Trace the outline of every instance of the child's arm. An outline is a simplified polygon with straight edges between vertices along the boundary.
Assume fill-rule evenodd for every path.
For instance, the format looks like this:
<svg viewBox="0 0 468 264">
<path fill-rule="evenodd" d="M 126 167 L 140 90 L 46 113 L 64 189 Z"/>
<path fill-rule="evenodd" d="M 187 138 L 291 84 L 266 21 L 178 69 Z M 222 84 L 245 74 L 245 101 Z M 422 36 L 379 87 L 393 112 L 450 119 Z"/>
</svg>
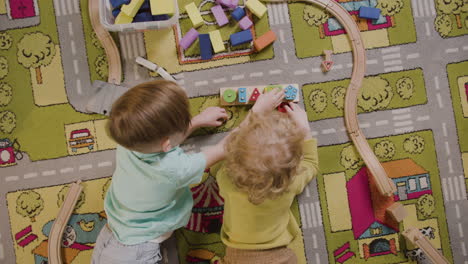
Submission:
<svg viewBox="0 0 468 264">
<path fill-rule="evenodd" d="M 305 133 L 304 144 L 304 156 L 298 168 L 305 170 L 298 175 L 296 181 L 298 182 L 298 186 L 297 193 L 301 193 L 306 185 L 318 174 L 319 169 L 318 164 L 317 141 L 312 136 L 309 125 L 306 112 L 300 107 L 294 103 L 290 103 L 284 107 L 288 114 L 295 122 L 298 128 L 298 129 L 302 129 Z"/>
<path fill-rule="evenodd" d="M 225 109 L 220 107 L 208 107 L 203 111 L 199 114 L 192 118 L 191 123 L 189 128 L 185 134 L 182 141 L 183 141 L 194 131 L 199 128 L 204 127 L 214 127 L 222 125 L 225 120 L 227 120 L 228 116 Z"/>
<path fill-rule="evenodd" d="M 229 135 L 227 135 L 220 141 L 216 144 L 208 147 L 202 150 L 203 155 L 204 154 L 206 161 L 206 169 L 211 167 L 213 165 L 219 161 L 223 160 L 225 157 L 225 153 L 224 148 L 227 141 L 229 137 Z"/>
</svg>

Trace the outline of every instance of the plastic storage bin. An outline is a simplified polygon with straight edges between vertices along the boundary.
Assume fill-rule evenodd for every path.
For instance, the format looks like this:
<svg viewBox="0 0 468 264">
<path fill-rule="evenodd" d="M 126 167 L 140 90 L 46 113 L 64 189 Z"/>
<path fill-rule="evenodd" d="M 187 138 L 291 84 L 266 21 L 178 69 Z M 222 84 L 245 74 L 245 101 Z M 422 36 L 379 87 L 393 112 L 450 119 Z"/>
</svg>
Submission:
<svg viewBox="0 0 468 264">
<path fill-rule="evenodd" d="M 138 22 L 131 23 L 125 24 L 114 24 L 115 19 L 112 13 L 112 7 L 109 0 L 99 0 L 99 8 L 100 22 L 107 30 L 112 31 L 126 32 L 131 31 L 149 30 L 156 29 L 161 29 L 170 27 L 176 24 L 179 18 L 179 12 L 177 0 L 173 0 L 175 7 L 175 12 L 172 17 L 167 20 L 158 21 Z"/>
</svg>

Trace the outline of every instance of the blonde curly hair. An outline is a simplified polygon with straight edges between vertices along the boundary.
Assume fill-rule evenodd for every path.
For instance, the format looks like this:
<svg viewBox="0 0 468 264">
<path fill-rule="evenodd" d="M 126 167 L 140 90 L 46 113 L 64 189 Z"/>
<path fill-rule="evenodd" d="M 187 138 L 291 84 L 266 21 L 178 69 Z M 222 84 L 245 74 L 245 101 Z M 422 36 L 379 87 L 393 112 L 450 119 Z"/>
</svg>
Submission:
<svg viewBox="0 0 468 264">
<path fill-rule="evenodd" d="M 232 132 L 229 142 L 226 145 L 227 156 L 225 162 L 225 167 L 229 176 L 236 187 L 248 194 L 248 198 L 250 202 L 257 205 L 262 203 L 267 198 L 274 199 L 287 191 L 295 176 L 298 172 L 298 168 L 303 155 L 304 132 L 298 128 L 293 120 L 286 114 L 275 111 L 261 115 L 253 113 L 250 116 L 247 124 Z"/>
</svg>

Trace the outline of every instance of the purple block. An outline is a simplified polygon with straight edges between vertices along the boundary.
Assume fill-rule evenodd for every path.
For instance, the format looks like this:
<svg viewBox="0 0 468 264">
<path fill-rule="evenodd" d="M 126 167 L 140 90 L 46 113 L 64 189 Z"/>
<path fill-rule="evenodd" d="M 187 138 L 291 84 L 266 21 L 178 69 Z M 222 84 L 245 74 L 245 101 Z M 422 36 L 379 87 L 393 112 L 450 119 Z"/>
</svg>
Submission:
<svg viewBox="0 0 468 264">
<path fill-rule="evenodd" d="M 245 30 L 251 28 L 253 24 L 251 20 L 250 20 L 248 16 L 243 17 L 239 22 L 239 25 L 242 30 Z"/>
<path fill-rule="evenodd" d="M 234 9 L 235 8 L 238 6 L 238 1 L 240 0 L 231 0 L 229 5 L 227 6 Z"/>
<path fill-rule="evenodd" d="M 191 46 L 194 41 L 198 38 L 199 34 L 194 28 L 191 28 L 181 40 L 179 43 L 179 44 L 184 50 Z"/>
<path fill-rule="evenodd" d="M 231 0 L 216 0 L 216 3 L 220 5 L 222 5 L 228 7 L 231 5 Z"/>
<path fill-rule="evenodd" d="M 224 12 L 222 7 L 219 5 L 217 5 L 213 7 L 212 6 L 211 11 L 215 17 L 216 20 L 219 26 L 222 26 L 228 23 L 228 19 Z"/>
</svg>

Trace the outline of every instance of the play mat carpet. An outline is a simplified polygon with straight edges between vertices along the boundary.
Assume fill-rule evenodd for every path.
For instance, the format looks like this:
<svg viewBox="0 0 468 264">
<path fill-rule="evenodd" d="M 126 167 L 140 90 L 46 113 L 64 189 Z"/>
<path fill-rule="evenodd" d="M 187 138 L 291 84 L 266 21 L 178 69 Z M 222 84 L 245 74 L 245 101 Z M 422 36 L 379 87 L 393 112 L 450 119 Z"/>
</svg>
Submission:
<svg viewBox="0 0 468 264">
<path fill-rule="evenodd" d="M 267 4 L 267 15 L 260 19 L 254 18 L 253 34 L 257 37 L 272 29 L 278 37 L 274 44 L 260 52 L 254 52 L 251 44 L 232 47 L 227 43 L 227 50 L 206 61 L 200 60 L 198 42 L 183 52 L 178 41 L 192 27 L 184 8 L 175 27 L 162 30 L 113 34 L 122 56 L 125 88 L 157 77 L 135 63 L 135 57 L 141 56 L 158 64 L 174 75 L 190 96 L 191 108 L 194 115 L 209 106 L 219 105 L 219 87 L 264 86 L 274 84 L 299 84 L 301 98 L 318 141 L 321 173 L 294 202 L 292 210 L 301 223 L 302 233 L 290 246 L 296 253 L 300 263 L 373 263 L 382 264 L 405 263 L 430 263 L 421 252 L 400 235 L 409 226 L 418 227 L 451 263 L 468 264 L 468 207 L 467 203 L 468 163 L 468 2 L 464 0 L 335 0 L 356 19 L 367 49 L 367 72 L 358 101 L 359 122 L 373 149 L 397 187 L 392 199 L 382 199 L 345 131 L 342 115 L 345 90 L 353 67 L 349 43 L 343 28 L 337 20 L 316 6 L 300 3 Z M 88 13 L 88 0 L 0 0 L 0 263 L 47 263 L 48 233 L 71 182 L 81 179 L 84 191 L 68 224 L 62 244 L 64 263 L 89 263 L 96 237 L 107 221 L 102 202 L 114 168 L 115 143 L 105 133 L 106 115 L 86 113 L 84 106 L 94 92 L 93 80 L 106 80 L 108 63 L 103 49 L 91 28 Z M 218 235 L 223 217 L 223 198 L 219 196 L 216 182 L 207 170 L 204 183 L 192 187 L 194 203 L 190 222 L 163 245 L 164 263 L 211 263 L 224 256 L 224 248 Z M 200 129 L 182 147 L 190 152 L 217 141 L 245 117 L 248 107 L 227 107 L 231 119 L 219 129 Z M 207 32 L 218 28 L 210 10 L 215 0 L 194 0 L 195 4 L 202 10 L 205 23 L 198 31 Z M 401 202 L 409 213 L 402 223 L 396 223 L 385 216 L 384 208 L 396 201 Z M 377 20 L 358 19 L 357 13 L 361 6 L 378 7 L 382 13 Z M 333 50 L 333 68 L 327 74 L 321 70 L 322 54 L 325 49 Z M 230 23 L 220 29 L 223 39 L 240 30 L 230 18 Z M 178 0 L 181 7 L 193 0 Z M 103 100 L 102 105 L 110 105 L 113 101 Z"/>
</svg>

